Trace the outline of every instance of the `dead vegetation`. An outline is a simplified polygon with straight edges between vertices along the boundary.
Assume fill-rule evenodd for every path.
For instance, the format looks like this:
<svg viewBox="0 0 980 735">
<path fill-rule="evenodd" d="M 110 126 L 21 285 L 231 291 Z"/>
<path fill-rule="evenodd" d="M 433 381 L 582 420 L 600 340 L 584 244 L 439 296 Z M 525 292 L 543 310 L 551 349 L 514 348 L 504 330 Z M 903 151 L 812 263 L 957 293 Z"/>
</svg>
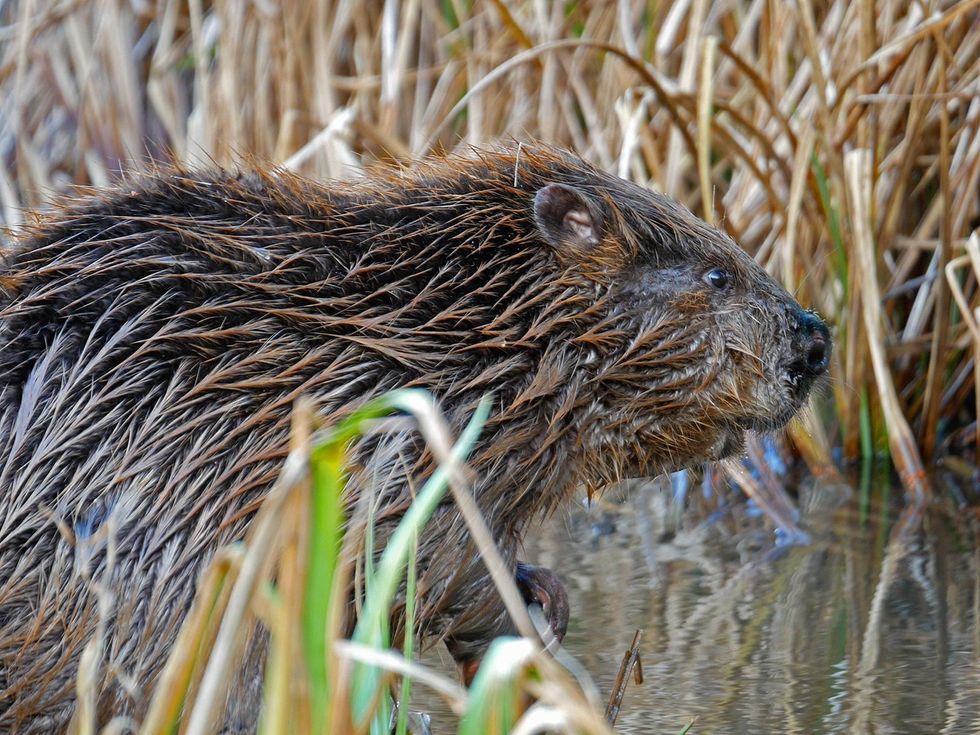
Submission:
<svg viewBox="0 0 980 735">
<path fill-rule="evenodd" d="M 644 2 L 481 2 L 406 0 L 379 2 L 191 0 L 21 0 L 0 10 L 0 84 L 6 104 L 0 112 L 0 202 L 5 223 L 16 227 L 26 207 L 38 207 L 74 184 L 101 184 L 151 158 L 229 165 L 248 159 L 279 164 L 317 177 L 346 177 L 375 159 L 403 163 L 437 150 L 534 138 L 567 146 L 608 169 L 668 193 L 731 233 L 800 297 L 834 322 L 837 342 L 831 392 L 836 410 L 815 411 L 793 430 L 793 439 L 814 470 L 830 467 L 830 447 L 840 446 L 846 460 L 888 449 L 909 493 L 928 493 L 923 473 L 937 453 L 977 450 L 980 246 L 973 232 L 980 212 L 980 2 L 760 0 Z"/>
</svg>

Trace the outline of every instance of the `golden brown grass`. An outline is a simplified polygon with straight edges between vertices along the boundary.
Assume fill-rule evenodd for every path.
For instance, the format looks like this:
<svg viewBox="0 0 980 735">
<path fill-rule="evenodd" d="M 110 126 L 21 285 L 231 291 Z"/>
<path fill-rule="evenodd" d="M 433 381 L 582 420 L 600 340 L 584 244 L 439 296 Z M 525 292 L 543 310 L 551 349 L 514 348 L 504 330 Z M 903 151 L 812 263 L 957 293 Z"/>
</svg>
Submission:
<svg viewBox="0 0 980 735">
<path fill-rule="evenodd" d="M 980 0 L 949 2 L 771 0 L 570 2 L 415 0 L 377 2 L 192 0 L 26 0 L 5 6 L 1 23 L 0 200 L 4 221 L 16 227 L 26 206 L 39 206 L 72 183 L 100 184 L 151 156 L 230 164 L 247 158 L 275 162 L 314 176 L 348 177 L 372 159 L 406 163 L 433 150 L 530 137 L 564 145 L 604 167 L 666 192 L 734 235 L 808 304 L 835 322 L 838 347 L 832 368 L 833 418 L 822 412 L 793 429 L 793 438 L 814 469 L 829 466 L 828 448 L 840 445 L 847 460 L 888 447 L 909 492 L 927 493 L 922 471 L 939 451 L 975 447 L 980 341 L 977 318 L 980 257 L 967 244 L 980 212 Z"/>
<path fill-rule="evenodd" d="M 39 207 L 74 184 L 101 184 L 153 157 L 225 165 L 251 160 L 280 164 L 317 177 L 349 177 L 375 159 L 405 164 L 434 150 L 532 138 L 565 145 L 605 168 L 665 192 L 732 234 L 806 303 L 832 320 L 838 345 L 832 368 L 832 411 L 811 412 L 790 433 L 812 469 L 829 468 L 831 446 L 849 460 L 887 447 L 911 495 L 928 494 L 924 470 L 939 451 L 980 450 L 976 421 L 980 397 L 980 195 L 980 1 L 688 0 L 595 2 L 515 0 L 215 0 L 22 0 L 0 5 L 0 214 L 14 228 L 28 207 Z M 182 703 L 169 693 L 201 694 L 201 723 L 209 719 L 208 687 L 225 685 L 237 650 L 233 622 L 223 640 L 218 620 L 203 613 L 216 606 L 241 622 L 263 618 L 282 635 L 280 653 L 270 663 L 273 697 L 267 727 L 278 732 L 300 693 L 280 687 L 296 657 L 298 626 L 257 592 L 258 563 L 273 545 L 285 597 L 299 595 L 302 557 L 299 493 L 284 493 L 263 518 L 285 519 L 286 535 L 273 537 L 258 521 L 250 559 L 231 551 L 217 560 L 144 725 L 147 732 L 172 722 Z M 534 685 L 543 703 L 570 700 L 567 676 L 559 672 Z M 585 705 L 573 710 L 579 729 L 602 730 Z M 435 678 L 432 682 L 462 710 L 466 694 Z M 369 651 L 346 648 L 330 661 L 370 657 Z M 737 468 L 732 477 L 751 492 L 760 483 Z M 779 505 L 769 510 L 777 519 L 790 513 Z M 386 668 L 409 664 L 385 658 Z"/>
</svg>

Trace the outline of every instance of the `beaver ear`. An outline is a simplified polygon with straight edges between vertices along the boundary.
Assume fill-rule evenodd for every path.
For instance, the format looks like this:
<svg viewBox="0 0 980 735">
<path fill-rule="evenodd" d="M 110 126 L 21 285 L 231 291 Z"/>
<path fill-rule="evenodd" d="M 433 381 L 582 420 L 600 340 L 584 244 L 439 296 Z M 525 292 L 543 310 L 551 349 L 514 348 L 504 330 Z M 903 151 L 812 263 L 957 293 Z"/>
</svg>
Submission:
<svg viewBox="0 0 980 735">
<path fill-rule="evenodd" d="M 576 188 L 562 184 L 553 183 L 545 186 L 536 193 L 534 203 L 534 211 L 535 221 L 544 238 L 551 244 L 557 247 L 571 246 L 577 249 L 587 250 L 599 244 L 601 238 L 599 220 L 585 196 Z"/>
</svg>

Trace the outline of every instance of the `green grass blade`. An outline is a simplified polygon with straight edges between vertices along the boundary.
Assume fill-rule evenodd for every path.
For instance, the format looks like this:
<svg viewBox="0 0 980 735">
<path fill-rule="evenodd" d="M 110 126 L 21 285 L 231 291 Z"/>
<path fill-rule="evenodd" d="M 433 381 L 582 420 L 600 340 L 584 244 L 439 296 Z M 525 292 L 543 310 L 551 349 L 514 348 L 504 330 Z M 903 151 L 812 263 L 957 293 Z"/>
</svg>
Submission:
<svg viewBox="0 0 980 735">
<path fill-rule="evenodd" d="M 343 467 L 344 456 L 341 446 L 333 444 L 311 457 L 312 489 L 308 571 L 303 616 L 303 637 L 305 657 L 309 672 L 312 715 L 315 730 L 322 730 L 328 707 L 328 695 L 331 685 L 328 669 L 328 629 L 332 605 L 343 605 L 346 601 L 334 599 L 337 592 L 335 584 L 342 542 L 344 517 L 342 498 L 345 476 Z"/>
<path fill-rule="evenodd" d="M 468 706 L 460 721 L 458 735 L 502 735 L 511 731 L 517 719 L 524 679 L 527 674 L 527 668 L 535 652 L 534 643 L 524 638 L 502 637 L 492 643 L 485 656 L 469 690 Z"/>
<path fill-rule="evenodd" d="M 849 276 L 847 256 L 841 231 L 840 222 L 838 211 L 831 198 L 828 179 L 825 171 L 819 160 L 816 151 L 814 151 L 811 160 L 816 181 L 821 205 L 825 213 L 828 230 L 834 249 L 838 277 L 843 285 L 843 292 L 847 294 L 847 288 Z"/>
<path fill-rule="evenodd" d="M 403 654 L 407 660 L 412 660 L 414 655 L 414 630 L 416 586 L 416 565 L 418 545 L 418 538 L 416 534 L 412 539 L 412 546 L 407 570 L 406 587 L 405 632 L 403 646 Z M 410 677 L 403 676 L 399 698 L 398 717 L 396 728 L 396 735 L 408 735 L 408 718 L 412 681 Z"/>
<path fill-rule="evenodd" d="M 377 569 L 371 594 L 365 601 L 363 612 L 356 626 L 352 641 L 374 647 L 384 647 L 384 633 L 390 608 L 404 573 L 412 541 L 425 525 L 446 492 L 449 480 L 449 469 L 439 465 L 424 485 L 388 542 Z M 351 680 L 352 712 L 354 723 L 364 723 L 381 691 L 383 679 L 382 672 L 375 667 L 356 664 Z M 485 396 L 450 453 L 453 462 L 461 462 L 469 455 L 482 429 L 490 410 L 490 398 Z M 418 415 L 423 408 L 418 403 L 418 395 L 402 396 L 407 391 L 391 394 L 391 398 L 399 407 Z M 403 397 L 409 400 L 401 403 Z"/>
</svg>

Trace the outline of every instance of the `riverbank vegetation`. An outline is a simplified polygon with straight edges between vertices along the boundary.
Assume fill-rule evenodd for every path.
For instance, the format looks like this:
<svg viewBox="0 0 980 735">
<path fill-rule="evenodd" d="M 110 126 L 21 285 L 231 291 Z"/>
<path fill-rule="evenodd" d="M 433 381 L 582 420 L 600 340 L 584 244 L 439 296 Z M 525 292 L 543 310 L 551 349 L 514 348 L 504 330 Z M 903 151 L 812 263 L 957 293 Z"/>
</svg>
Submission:
<svg viewBox="0 0 980 735">
<path fill-rule="evenodd" d="M 670 195 L 734 237 L 806 304 L 832 322 L 835 342 L 830 381 L 784 440 L 749 443 L 752 470 L 737 462 L 712 477 L 742 487 L 782 528 L 794 528 L 793 513 L 767 458 L 799 455 L 813 474 L 828 475 L 857 460 L 891 462 L 911 504 L 944 494 L 929 476 L 937 465 L 968 489 L 954 498 L 960 506 L 978 502 L 980 363 L 980 1 L 800 0 L 553 2 L 494 0 L 253 0 L 23 0 L 0 5 L 0 215 L 14 232 L 29 214 L 80 185 L 98 186 L 137 172 L 151 159 L 193 166 L 271 164 L 316 177 L 348 178 L 374 163 L 405 166 L 426 155 L 538 140 L 566 147 L 604 168 Z M 261 622 L 271 633 L 265 731 L 282 732 L 283 719 L 300 712 L 307 722 L 354 728 L 350 711 L 405 722 L 406 713 L 388 709 L 383 669 L 403 673 L 413 664 L 379 651 L 387 643 L 377 626 L 335 651 L 326 642 L 338 629 L 337 599 L 329 595 L 342 570 L 311 576 L 315 544 L 338 549 L 336 508 L 325 508 L 319 461 L 340 472 L 327 437 L 311 440 L 313 426 L 298 421 L 296 459 L 257 521 L 247 551 L 231 550 L 215 564 L 158 693 L 145 732 L 169 731 L 178 716 L 205 722 L 230 669 L 236 652 L 234 626 Z M 485 722 L 511 723 L 520 692 L 535 695 L 545 716 L 565 717 L 580 731 L 603 732 L 591 701 L 562 670 L 515 638 L 503 659 L 504 689 L 490 674 L 469 694 L 443 680 L 428 680 L 461 714 L 483 708 L 471 732 L 490 732 Z M 392 575 L 411 575 L 410 533 Z M 392 588 L 378 567 L 380 610 Z M 341 699 L 318 700 L 327 679 Z M 309 537 L 303 518 L 328 519 Z M 456 461 L 447 454 L 447 485 Z M 356 709 L 334 710 L 339 700 Z"/>
<path fill-rule="evenodd" d="M 0 114 L 0 203 L 6 225 L 17 226 L 24 207 L 37 207 L 75 184 L 104 184 L 152 158 L 195 164 L 271 163 L 320 177 L 349 177 L 376 160 L 405 166 L 426 154 L 536 139 L 569 147 L 596 164 L 671 195 L 731 234 L 835 327 L 836 346 L 828 399 L 790 432 L 813 471 L 828 471 L 835 461 L 890 454 L 910 495 L 929 493 L 924 472 L 938 455 L 976 453 L 980 339 L 977 317 L 980 246 L 971 237 L 980 216 L 980 5 L 974 0 L 952 2 L 764 0 L 588 3 L 484 2 L 409 0 L 381 2 L 82 2 L 10 3 L 2 10 L 0 84 L 8 104 Z"/>
</svg>

